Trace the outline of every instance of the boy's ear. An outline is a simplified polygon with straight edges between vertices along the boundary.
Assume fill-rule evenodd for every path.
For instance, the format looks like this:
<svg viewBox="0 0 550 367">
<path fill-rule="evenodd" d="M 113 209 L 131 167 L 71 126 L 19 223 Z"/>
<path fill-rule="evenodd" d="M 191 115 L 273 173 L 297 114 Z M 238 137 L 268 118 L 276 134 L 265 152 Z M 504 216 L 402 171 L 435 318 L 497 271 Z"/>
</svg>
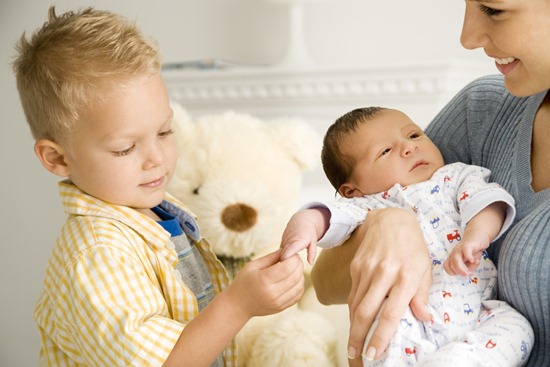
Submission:
<svg viewBox="0 0 550 367">
<path fill-rule="evenodd" d="M 45 168 L 52 173 L 62 177 L 69 177 L 69 168 L 65 160 L 65 153 L 62 147 L 58 144 L 48 139 L 40 139 L 35 142 L 34 149 L 35 153 L 38 157 L 40 161 Z"/>
</svg>

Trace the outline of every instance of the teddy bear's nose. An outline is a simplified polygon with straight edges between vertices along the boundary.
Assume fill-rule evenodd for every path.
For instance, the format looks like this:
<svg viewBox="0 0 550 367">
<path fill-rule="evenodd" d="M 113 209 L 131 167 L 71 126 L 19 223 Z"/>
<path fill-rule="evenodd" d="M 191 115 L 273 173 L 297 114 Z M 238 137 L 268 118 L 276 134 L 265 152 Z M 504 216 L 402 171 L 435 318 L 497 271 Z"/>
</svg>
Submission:
<svg viewBox="0 0 550 367">
<path fill-rule="evenodd" d="M 238 203 L 231 205 L 227 206 L 223 211 L 221 216 L 222 222 L 228 229 L 238 232 L 242 232 L 254 226 L 257 220 L 257 211 L 253 208 L 247 205 Z"/>
</svg>

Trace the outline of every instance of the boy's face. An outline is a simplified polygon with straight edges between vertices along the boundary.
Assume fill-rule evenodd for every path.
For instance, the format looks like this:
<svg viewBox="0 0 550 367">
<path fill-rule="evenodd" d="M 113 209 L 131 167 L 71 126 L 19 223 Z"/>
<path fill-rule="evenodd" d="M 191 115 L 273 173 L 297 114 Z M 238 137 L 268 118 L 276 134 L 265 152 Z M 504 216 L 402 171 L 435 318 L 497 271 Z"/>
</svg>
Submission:
<svg viewBox="0 0 550 367">
<path fill-rule="evenodd" d="M 172 113 L 165 85 L 160 75 L 141 77 L 124 84 L 125 86 L 114 91 L 103 103 L 92 106 L 82 113 L 77 129 L 70 137 L 70 154 L 65 156 L 71 181 L 86 193 L 108 202 L 134 208 L 138 210 L 152 208 L 163 200 L 167 184 L 173 173 L 176 162 L 176 147 L 171 128 Z"/>
<path fill-rule="evenodd" d="M 339 190 L 344 197 L 355 197 L 382 192 L 390 188 L 397 183 L 404 186 L 428 180 L 444 163 L 441 153 L 438 149 L 416 124 L 412 122 L 408 116 L 398 110 L 383 110 L 371 119 L 360 123 L 357 130 L 346 136 L 340 143 L 340 149 L 342 153 L 352 158 L 355 163 L 350 179 Z"/>
</svg>

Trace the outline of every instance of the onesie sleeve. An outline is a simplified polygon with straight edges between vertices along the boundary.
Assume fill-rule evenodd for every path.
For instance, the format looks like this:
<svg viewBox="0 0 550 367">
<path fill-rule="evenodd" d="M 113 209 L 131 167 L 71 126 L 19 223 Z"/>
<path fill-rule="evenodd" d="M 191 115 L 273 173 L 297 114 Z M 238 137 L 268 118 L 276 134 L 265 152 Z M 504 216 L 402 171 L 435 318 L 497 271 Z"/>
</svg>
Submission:
<svg viewBox="0 0 550 367">
<path fill-rule="evenodd" d="M 330 216 L 329 228 L 321 239 L 317 243 L 319 247 L 328 248 L 339 246 L 350 237 L 353 232 L 358 226 L 364 222 L 367 212 L 365 209 L 346 201 L 346 199 L 342 199 L 333 203 L 317 202 L 313 202 L 305 205 L 302 209 L 313 208 L 325 208 L 329 210 L 331 215 Z"/>
<path fill-rule="evenodd" d="M 512 224 L 516 213 L 515 202 L 512 196 L 497 183 L 488 183 L 490 171 L 482 167 L 471 165 L 464 165 L 464 169 L 461 172 L 456 201 L 461 214 L 463 227 L 477 214 L 486 207 L 493 203 L 501 201 L 507 204 L 506 217 L 501 229 L 497 236 L 494 240 L 501 236 Z"/>
</svg>

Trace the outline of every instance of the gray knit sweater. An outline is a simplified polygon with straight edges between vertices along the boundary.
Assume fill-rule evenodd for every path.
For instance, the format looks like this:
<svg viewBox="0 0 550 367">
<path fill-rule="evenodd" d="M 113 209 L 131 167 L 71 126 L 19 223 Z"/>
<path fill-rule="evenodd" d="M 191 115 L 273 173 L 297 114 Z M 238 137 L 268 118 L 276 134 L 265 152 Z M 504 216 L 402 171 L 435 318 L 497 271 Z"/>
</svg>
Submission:
<svg viewBox="0 0 550 367">
<path fill-rule="evenodd" d="M 529 319 L 535 332 L 535 345 L 527 366 L 550 366 L 550 188 L 535 193 L 531 186 L 530 150 L 534 116 L 546 92 L 524 98 L 513 97 L 505 89 L 502 76 L 487 76 L 479 79 L 466 86 L 435 118 L 425 131 L 442 151 L 446 164 L 458 161 L 485 167 L 492 171 L 491 180 L 498 183 L 508 190 L 516 200 L 517 216 L 513 227 L 491 247 L 491 255 L 498 267 L 499 298 L 508 302 Z"/>
</svg>

